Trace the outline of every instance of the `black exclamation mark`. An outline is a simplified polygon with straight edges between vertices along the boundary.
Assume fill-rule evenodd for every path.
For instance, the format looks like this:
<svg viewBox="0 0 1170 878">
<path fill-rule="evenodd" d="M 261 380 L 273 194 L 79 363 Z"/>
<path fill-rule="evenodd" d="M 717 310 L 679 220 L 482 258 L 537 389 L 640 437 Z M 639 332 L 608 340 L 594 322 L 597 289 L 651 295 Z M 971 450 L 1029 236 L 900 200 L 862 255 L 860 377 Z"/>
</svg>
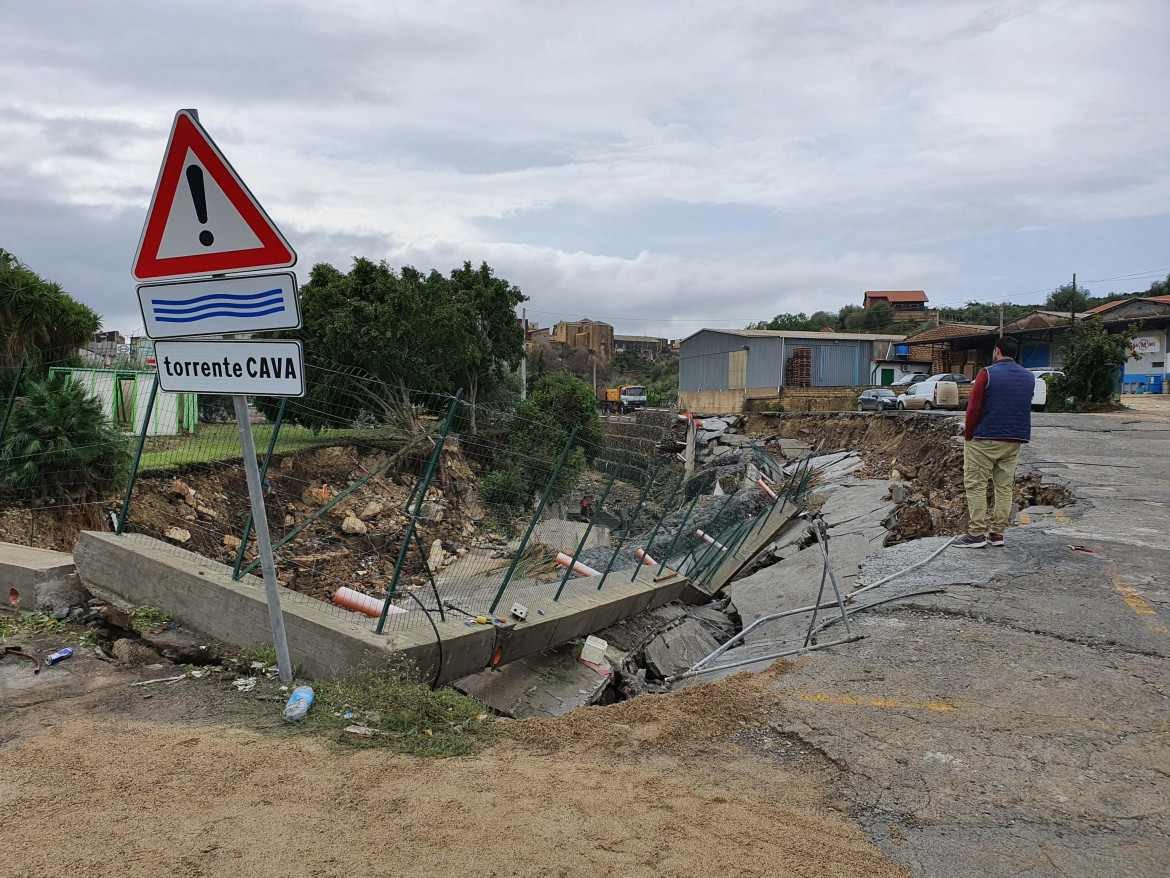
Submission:
<svg viewBox="0 0 1170 878">
<path fill-rule="evenodd" d="M 208 217 L 205 188 L 202 168 L 194 164 L 187 167 L 186 172 L 186 178 L 190 189 L 198 220 L 202 224 L 207 224 Z M 210 247 L 214 241 L 214 236 L 210 230 L 203 230 L 199 235 L 200 244 Z"/>
</svg>

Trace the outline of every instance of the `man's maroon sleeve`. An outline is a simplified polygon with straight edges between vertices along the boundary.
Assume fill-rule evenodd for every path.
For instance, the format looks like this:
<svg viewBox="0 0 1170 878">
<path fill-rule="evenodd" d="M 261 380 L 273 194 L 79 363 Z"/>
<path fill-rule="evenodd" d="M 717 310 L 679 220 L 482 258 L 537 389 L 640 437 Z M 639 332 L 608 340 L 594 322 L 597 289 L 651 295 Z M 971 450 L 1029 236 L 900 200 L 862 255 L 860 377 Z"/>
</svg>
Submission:
<svg viewBox="0 0 1170 878">
<path fill-rule="evenodd" d="M 972 441 L 974 432 L 980 417 L 984 398 L 984 394 L 987 384 L 987 373 L 985 369 L 980 371 L 974 382 L 966 411 L 965 428 L 964 434 L 966 441 Z"/>
</svg>

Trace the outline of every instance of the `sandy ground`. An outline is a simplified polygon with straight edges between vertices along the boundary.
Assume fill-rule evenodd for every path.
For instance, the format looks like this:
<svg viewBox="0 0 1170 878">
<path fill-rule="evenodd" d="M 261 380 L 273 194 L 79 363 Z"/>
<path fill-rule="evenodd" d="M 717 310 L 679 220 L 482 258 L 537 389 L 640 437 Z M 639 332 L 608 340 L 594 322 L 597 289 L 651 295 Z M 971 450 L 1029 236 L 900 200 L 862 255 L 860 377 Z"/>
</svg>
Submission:
<svg viewBox="0 0 1170 878">
<path fill-rule="evenodd" d="M 766 728 L 780 705 L 759 677 L 741 677 L 677 694 L 577 712 L 560 720 L 504 723 L 501 742 L 473 757 L 443 760 L 413 759 L 378 750 L 354 750 L 318 737 L 258 728 L 277 708 L 268 703 L 251 707 L 266 719 L 215 721 L 214 695 L 202 681 L 190 681 L 149 701 L 128 685 L 136 676 L 93 661 L 43 683 L 7 687 L 3 693 L 0 810 L 5 875 L 36 876 L 592 876 L 897 876 L 909 874 L 876 851 L 834 799 L 832 787 L 744 740 L 737 730 Z M 8 661 L 2 683 L 21 672 Z"/>
</svg>

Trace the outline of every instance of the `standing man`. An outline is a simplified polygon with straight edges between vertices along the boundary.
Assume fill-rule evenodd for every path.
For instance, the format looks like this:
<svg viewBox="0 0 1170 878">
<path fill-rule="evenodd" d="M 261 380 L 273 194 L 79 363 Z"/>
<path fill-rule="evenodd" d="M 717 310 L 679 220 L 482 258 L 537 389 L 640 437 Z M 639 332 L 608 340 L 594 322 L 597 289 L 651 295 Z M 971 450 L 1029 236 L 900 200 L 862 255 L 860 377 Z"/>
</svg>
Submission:
<svg viewBox="0 0 1170 878">
<path fill-rule="evenodd" d="M 1036 378 L 1034 374 L 1017 364 L 1018 344 L 1013 340 L 1001 337 L 996 344 L 991 365 L 981 371 L 975 380 L 966 413 L 964 459 L 964 482 L 970 518 L 968 533 L 953 543 L 959 548 L 982 548 L 988 544 L 999 547 L 1004 545 L 1003 535 L 1010 518 L 1015 476 L 1021 445 L 1030 440 L 1032 402 Z M 987 520 L 987 484 L 993 482 L 995 503 L 990 524 Z"/>
</svg>

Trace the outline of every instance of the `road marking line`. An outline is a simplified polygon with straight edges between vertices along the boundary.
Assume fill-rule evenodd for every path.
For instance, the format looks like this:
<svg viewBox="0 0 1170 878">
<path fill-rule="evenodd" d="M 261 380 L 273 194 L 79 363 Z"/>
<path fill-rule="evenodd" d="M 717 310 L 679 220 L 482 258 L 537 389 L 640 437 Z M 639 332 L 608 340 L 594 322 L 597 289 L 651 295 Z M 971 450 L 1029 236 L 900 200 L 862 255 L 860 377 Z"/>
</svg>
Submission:
<svg viewBox="0 0 1170 878">
<path fill-rule="evenodd" d="M 1135 613 L 1146 615 L 1156 615 L 1156 611 L 1150 606 L 1138 591 L 1134 585 L 1121 579 L 1114 573 L 1111 579 L 1115 588 Z"/>
<path fill-rule="evenodd" d="M 799 692 L 790 693 L 791 697 L 814 703 L 831 703 L 880 707 L 889 708 L 907 708 L 924 709 L 937 712 L 945 712 L 957 710 L 957 706 L 946 702 L 932 701 L 917 702 L 891 698 L 868 698 L 863 696 L 835 695 L 821 693 L 811 694 Z"/>
<path fill-rule="evenodd" d="M 1054 509 L 1053 514 L 1056 519 L 1064 524 L 1071 524 L 1070 519 L 1059 509 Z"/>
<path fill-rule="evenodd" d="M 1019 512 L 1019 520 L 1022 525 L 1031 525 L 1031 517 L 1029 513 L 1025 512 Z"/>
</svg>

